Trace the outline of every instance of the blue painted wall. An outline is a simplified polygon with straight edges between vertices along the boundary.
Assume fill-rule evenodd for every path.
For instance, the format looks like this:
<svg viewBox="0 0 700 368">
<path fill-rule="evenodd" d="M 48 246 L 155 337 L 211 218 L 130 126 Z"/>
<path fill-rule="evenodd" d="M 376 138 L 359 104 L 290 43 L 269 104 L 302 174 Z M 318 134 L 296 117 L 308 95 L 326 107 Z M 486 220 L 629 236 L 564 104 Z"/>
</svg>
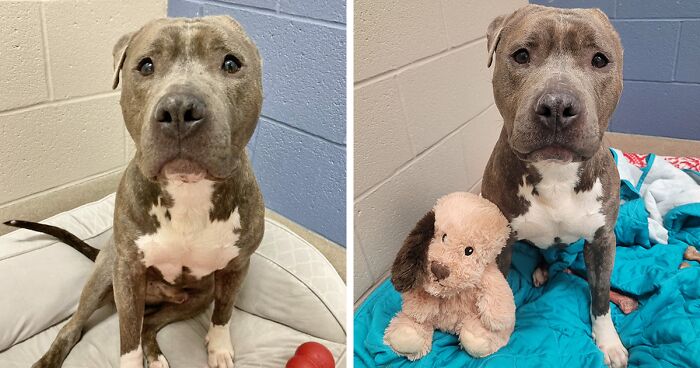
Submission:
<svg viewBox="0 0 700 368">
<path fill-rule="evenodd" d="M 256 43 L 263 57 L 264 104 L 259 125 L 249 145 L 255 171 L 268 207 L 304 226 L 340 244 L 345 245 L 346 175 L 346 47 L 345 0 L 169 0 L 168 16 L 195 16 L 228 14 L 240 22 Z"/>
<path fill-rule="evenodd" d="M 622 97 L 612 121 L 609 131 L 700 140 L 700 1 L 692 0 L 659 1 L 655 0 L 532 0 L 531 3 L 561 7 L 598 7 L 606 13 L 620 34 L 624 49 L 624 87 Z"/>
</svg>

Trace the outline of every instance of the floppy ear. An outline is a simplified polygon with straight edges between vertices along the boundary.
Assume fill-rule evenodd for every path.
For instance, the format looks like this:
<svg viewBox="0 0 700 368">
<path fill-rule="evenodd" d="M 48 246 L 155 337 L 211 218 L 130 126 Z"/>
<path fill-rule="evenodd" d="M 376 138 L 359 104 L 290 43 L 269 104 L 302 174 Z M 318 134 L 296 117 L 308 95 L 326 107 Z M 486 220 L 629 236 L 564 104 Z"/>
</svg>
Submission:
<svg viewBox="0 0 700 368">
<path fill-rule="evenodd" d="M 391 281 L 398 292 L 405 292 L 419 286 L 423 283 L 427 269 L 427 256 L 429 245 L 434 235 L 435 214 L 432 209 L 418 222 L 405 240 L 402 247 L 399 251 L 393 264 L 391 271 Z"/>
<path fill-rule="evenodd" d="M 126 58 L 126 52 L 134 32 L 130 32 L 122 36 L 113 47 L 114 69 L 113 79 L 112 84 L 112 89 L 116 89 L 119 84 L 120 72 L 123 66 L 124 62 Z"/>
<path fill-rule="evenodd" d="M 487 32 L 487 46 L 488 52 L 487 67 L 491 66 L 496 48 L 500 40 L 501 32 L 506 21 L 509 16 L 505 15 L 500 15 L 493 20 L 488 27 Z"/>
</svg>

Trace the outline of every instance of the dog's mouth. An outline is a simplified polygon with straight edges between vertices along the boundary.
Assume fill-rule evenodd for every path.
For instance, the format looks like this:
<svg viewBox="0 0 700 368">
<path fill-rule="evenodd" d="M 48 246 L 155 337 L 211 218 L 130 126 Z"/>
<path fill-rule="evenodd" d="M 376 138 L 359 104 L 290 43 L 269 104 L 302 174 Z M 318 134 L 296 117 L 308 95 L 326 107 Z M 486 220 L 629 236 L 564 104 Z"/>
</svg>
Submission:
<svg viewBox="0 0 700 368">
<path fill-rule="evenodd" d="M 168 181 L 177 181 L 185 183 L 195 183 L 209 177 L 208 171 L 200 164 L 194 161 L 180 158 L 176 158 L 176 159 L 169 161 L 164 164 L 159 172 L 159 177 Z"/>
<path fill-rule="evenodd" d="M 546 146 L 533 151 L 528 154 L 528 159 L 535 162 L 540 161 L 556 161 L 564 163 L 572 162 L 576 159 L 578 155 L 573 151 L 565 147 L 558 145 L 549 145 L 551 146 Z"/>
</svg>

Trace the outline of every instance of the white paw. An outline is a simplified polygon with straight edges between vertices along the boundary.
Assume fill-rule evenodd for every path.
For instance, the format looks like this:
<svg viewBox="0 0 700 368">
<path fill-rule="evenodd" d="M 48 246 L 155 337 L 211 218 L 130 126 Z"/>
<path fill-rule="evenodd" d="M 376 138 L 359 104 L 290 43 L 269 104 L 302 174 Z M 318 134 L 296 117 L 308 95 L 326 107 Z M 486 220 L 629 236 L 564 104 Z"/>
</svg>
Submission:
<svg viewBox="0 0 700 368">
<path fill-rule="evenodd" d="M 144 360 L 142 348 L 140 341 L 139 342 L 138 347 L 135 349 L 125 354 L 121 355 L 120 360 L 120 368 L 143 368 Z"/>
<path fill-rule="evenodd" d="M 536 287 L 540 287 L 542 286 L 547 282 L 548 278 L 548 269 L 544 268 L 537 267 L 533 273 L 532 276 L 533 285 Z"/>
<path fill-rule="evenodd" d="M 234 353 L 230 337 L 229 324 L 221 326 L 211 324 L 205 339 L 207 345 L 208 357 L 208 366 L 211 368 L 233 368 Z"/>
<path fill-rule="evenodd" d="M 592 333 L 597 345 L 604 354 L 604 362 L 611 368 L 622 368 L 627 367 L 628 359 L 628 353 L 621 341 L 615 329 L 610 316 L 610 312 L 609 312 L 601 316 L 591 318 L 592 322 Z"/>
<path fill-rule="evenodd" d="M 148 368 L 169 368 L 169 364 L 165 357 L 162 355 L 158 355 L 157 361 L 155 361 L 151 362 L 148 366 Z"/>
<path fill-rule="evenodd" d="M 402 325 L 397 328 L 386 336 L 386 342 L 397 352 L 404 355 L 419 355 L 424 349 L 426 342 L 417 331 L 409 326 Z"/>
<path fill-rule="evenodd" d="M 479 358 L 486 356 L 494 352 L 490 345 L 488 340 L 482 337 L 477 336 L 466 330 L 462 330 L 459 335 L 459 339 L 462 346 L 468 353 L 474 357 Z"/>
</svg>

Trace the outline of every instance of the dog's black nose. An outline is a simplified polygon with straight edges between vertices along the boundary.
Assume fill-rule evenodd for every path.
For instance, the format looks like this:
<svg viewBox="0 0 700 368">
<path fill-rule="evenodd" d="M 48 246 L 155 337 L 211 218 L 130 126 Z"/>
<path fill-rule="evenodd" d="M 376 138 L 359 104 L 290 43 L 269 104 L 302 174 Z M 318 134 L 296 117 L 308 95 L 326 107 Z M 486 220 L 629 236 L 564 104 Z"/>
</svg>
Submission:
<svg viewBox="0 0 700 368">
<path fill-rule="evenodd" d="M 545 92 L 539 98 L 535 106 L 536 119 L 542 124 L 548 128 L 553 130 L 558 128 L 565 129 L 574 123 L 577 119 L 580 113 L 580 102 L 574 95 L 568 92 Z"/>
<path fill-rule="evenodd" d="M 202 99 L 192 94 L 182 93 L 170 93 L 163 96 L 157 104 L 154 113 L 154 120 L 167 133 L 184 137 L 196 130 L 206 118 L 206 105 Z"/>
<path fill-rule="evenodd" d="M 442 280 L 448 277 L 450 273 L 449 268 L 446 266 L 438 262 L 432 260 L 431 265 L 431 271 L 437 280 L 438 281 Z"/>
</svg>

